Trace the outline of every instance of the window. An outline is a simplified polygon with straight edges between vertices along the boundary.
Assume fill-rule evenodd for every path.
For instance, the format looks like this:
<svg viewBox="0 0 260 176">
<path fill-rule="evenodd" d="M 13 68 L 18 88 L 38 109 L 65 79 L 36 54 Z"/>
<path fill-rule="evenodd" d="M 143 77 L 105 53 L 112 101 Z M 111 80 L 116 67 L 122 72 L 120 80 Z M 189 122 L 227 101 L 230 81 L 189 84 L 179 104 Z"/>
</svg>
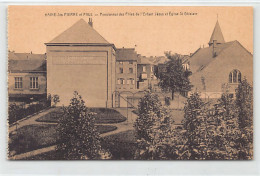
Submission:
<svg viewBox="0 0 260 176">
<path fill-rule="evenodd" d="M 124 79 L 123 78 L 119 78 L 118 80 L 118 84 L 124 84 Z"/>
<path fill-rule="evenodd" d="M 130 78 L 131 84 L 134 85 L 135 83 L 133 78 Z"/>
<path fill-rule="evenodd" d="M 119 73 L 123 73 L 123 68 L 119 68 Z"/>
<path fill-rule="evenodd" d="M 21 89 L 23 85 L 22 84 L 22 77 L 15 77 L 15 88 L 17 89 Z"/>
<path fill-rule="evenodd" d="M 38 85 L 38 77 L 30 77 L 30 89 L 38 89 L 39 88 Z"/>
<path fill-rule="evenodd" d="M 133 68 L 129 68 L 129 73 L 133 73 Z"/>
<path fill-rule="evenodd" d="M 143 66 L 143 72 L 146 72 L 146 66 Z"/>
<path fill-rule="evenodd" d="M 122 79 L 122 84 L 125 84 L 125 79 Z"/>
<path fill-rule="evenodd" d="M 242 78 L 241 73 L 239 70 L 233 70 L 233 71 L 229 73 L 229 83 L 240 83 L 241 81 L 241 76 Z"/>
</svg>

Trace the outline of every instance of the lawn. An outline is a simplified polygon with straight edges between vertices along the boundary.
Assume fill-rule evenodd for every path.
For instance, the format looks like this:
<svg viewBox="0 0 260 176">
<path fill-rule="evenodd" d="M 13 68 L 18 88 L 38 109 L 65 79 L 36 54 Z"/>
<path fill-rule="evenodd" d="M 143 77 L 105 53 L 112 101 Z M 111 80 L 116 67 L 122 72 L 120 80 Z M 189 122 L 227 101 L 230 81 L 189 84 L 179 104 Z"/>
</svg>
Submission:
<svg viewBox="0 0 260 176">
<path fill-rule="evenodd" d="M 102 140 L 102 146 L 106 149 L 110 151 L 112 155 L 112 160 L 133 160 L 134 158 L 135 152 L 137 147 L 135 141 L 136 143 L 135 132 L 132 130 L 128 130 L 130 131 L 127 131 L 112 135 L 105 137 Z"/>
<path fill-rule="evenodd" d="M 9 150 L 10 151 L 15 151 L 15 154 L 18 154 L 46 147 L 51 146 L 56 144 L 56 139 L 57 133 L 56 128 L 57 130 L 57 125 L 55 124 L 43 124 L 39 125 L 30 125 L 19 128 L 16 134 L 12 135 L 10 135 Z M 100 134 L 116 130 L 118 128 L 117 127 L 109 125 L 97 125 L 97 130 L 98 130 Z"/>
<path fill-rule="evenodd" d="M 117 111 L 113 109 L 105 108 L 90 108 L 90 111 L 96 113 L 95 115 L 96 123 L 100 124 L 101 123 L 117 123 L 122 122 L 126 120 L 126 118 Z M 57 123 L 61 117 L 63 113 L 62 114 L 62 109 L 58 109 L 53 112 L 47 114 L 37 119 L 36 121 L 41 122 Z"/>
<path fill-rule="evenodd" d="M 128 130 L 130 131 L 123 132 L 113 135 L 112 135 L 102 138 L 102 147 L 103 147 L 111 152 L 112 156 L 112 160 L 120 159 L 123 160 L 133 160 L 136 147 L 135 142 L 135 132 L 132 130 Z M 27 158 L 23 159 L 26 160 L 57 160 L 58 156 L 55 156 L 58 154 L 54 151 L 50 151 L 42 154 Z"/>
</svg>

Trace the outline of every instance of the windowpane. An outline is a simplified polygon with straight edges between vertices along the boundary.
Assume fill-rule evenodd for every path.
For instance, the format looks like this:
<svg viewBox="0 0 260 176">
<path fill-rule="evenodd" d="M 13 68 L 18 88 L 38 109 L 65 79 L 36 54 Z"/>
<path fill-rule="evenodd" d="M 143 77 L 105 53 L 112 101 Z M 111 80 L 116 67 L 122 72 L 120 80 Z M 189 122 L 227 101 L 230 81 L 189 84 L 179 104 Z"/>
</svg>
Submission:
<svg viewBox="0 0 260 176">
<path fill-rule="evenodd" d="M 232 83 L 232 71 L 229 75 L 229 83 Z"/>
<path fill-rule="evenodd" d="M 241 73 L 239 71 L 238 76 L 238 82 L 241 83 Z"/>
<path fill-rule="evenodd" d="M 237 71 L 235 69 L 233 72 L 233 83 L 236 83 L 237 81 Z"/>
</svg>

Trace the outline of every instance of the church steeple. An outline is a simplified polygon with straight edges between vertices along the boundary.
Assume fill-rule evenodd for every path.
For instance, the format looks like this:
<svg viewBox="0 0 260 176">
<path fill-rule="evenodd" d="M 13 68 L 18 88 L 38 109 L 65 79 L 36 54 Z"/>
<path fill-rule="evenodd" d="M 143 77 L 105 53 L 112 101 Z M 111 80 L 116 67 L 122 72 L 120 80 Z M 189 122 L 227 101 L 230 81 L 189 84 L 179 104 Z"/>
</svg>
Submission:
<svg viewBox="0 0 260 176">
<path fill-rule="evenodd" d="M 208 43 L 210 47 L 214 42 L 217 44 L 225 43 L 225 42 L 220 26 L 218 20 L 217 20 L 216 24 L 210 39 L 209 43 Z"/>
</svg>

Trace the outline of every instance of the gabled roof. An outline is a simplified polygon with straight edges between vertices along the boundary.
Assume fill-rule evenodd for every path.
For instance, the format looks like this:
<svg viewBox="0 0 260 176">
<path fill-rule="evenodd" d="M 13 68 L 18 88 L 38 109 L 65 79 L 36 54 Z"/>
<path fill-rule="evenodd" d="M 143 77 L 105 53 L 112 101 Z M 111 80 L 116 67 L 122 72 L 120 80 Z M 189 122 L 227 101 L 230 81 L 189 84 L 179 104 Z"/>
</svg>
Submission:
<svg viewBox="0 0 260 176">
<path fill-rule="evenodd" d="M 137 61 L 137 54 L 134 48 L 120 48 L 116 50 L 116 61 Z"/>
<path fill-rule="evenodd" d="M 214 29 L 209 42 L 209 45 L 213 44 L 214 39 L 215 40 L 217 44 L 224 43 L 225 43 L 225 42 L 220 26 L 218 21 L 217 21 Z"/>
<path fill-rule="evenodd" d="M 106 40 L 92 27 L 84 20 L 82 19 L 76 22 L 76 23 L 66 30 L 52 40 L 48 43 L 46 44 L 56 43 L 54 44 L 63 43 L 74 43 L 81 44 L 79 43 L 89 44 L 108 44 L 110 43 Z"/>
<path fill-rule="evenodd" d="M 22 53 L 17 53 L 9 52 L 8 65 L 8 71 L 13 72 L 45 72 L 46 70 L 46 63 L 45 56 L 44 54 L 40 54 Z"/>
<path fill-rule="evenodd" d="M 205 48 L 201 48 L 196 51 L 196 53 L 195 53 L 191 56 L 189 60 L 190 64 L 190 68 L 193 74 L 197 72 L 199 72 L 205 68 L 209 63 L 216 59 L 217 56 L 225 49 L 232 45 L 232 44 L 237 41 L 230 41 L 232 42 L 228 42 L 220 44 L 218 44 L 214 49 L 215 54 L 216 52 L 216 57 L 214 57 L 213 52 L 213 45 L 210 46 Z"/>
</svg>

